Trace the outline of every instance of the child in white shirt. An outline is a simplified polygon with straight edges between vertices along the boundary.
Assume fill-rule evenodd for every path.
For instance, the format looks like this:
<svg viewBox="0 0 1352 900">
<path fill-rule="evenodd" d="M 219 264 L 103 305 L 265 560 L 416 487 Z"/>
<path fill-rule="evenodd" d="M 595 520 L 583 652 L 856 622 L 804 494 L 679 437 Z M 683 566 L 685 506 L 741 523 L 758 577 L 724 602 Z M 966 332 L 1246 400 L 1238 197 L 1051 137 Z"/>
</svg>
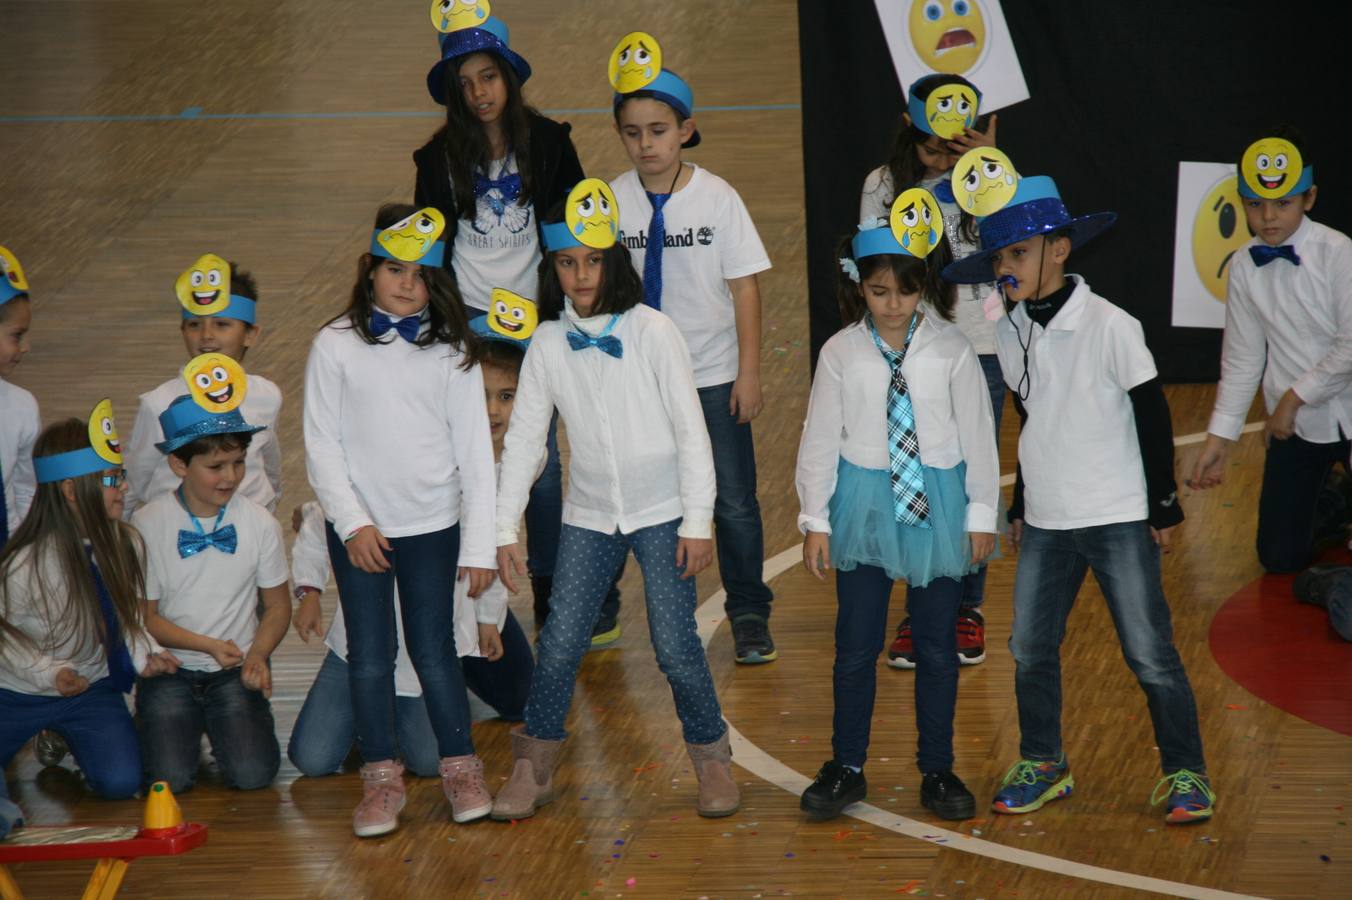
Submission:
<svg viewBox="0 0 1352 900">
<path fill-rule="evenodd" d="M 30 392 L 7 381 L 30 348 L 28 337 L 32 319 L 32 310 L 26 278 L 17 260 L 9 250 L 0 245 L 0 548 L 4 547 L 8 536 L 16 530 L 32 502 L 36 489 L 32 463 L 33 447 L 41 426 L 37 402 Z"/>
</svg>

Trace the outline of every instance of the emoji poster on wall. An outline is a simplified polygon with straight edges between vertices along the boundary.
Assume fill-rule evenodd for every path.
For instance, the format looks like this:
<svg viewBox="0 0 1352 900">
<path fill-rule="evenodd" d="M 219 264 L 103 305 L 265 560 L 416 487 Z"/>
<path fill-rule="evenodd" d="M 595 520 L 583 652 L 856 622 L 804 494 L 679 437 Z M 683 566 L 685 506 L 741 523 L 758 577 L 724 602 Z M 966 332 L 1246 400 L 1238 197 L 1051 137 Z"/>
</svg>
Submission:
<svg viewBox="0 0 1352 900">
<path fill-rule="evenodd" d="M 1236 166 L 1224 163 L 1180 162 L 1179 167 L 1174 253 L 1172 325 L 1179 327 L 1223 328 L 1225 323 L 1225 302 L 1231 256 L 1251 238 L 1239 193 Z"/>
<path fill-rule="evenodd" d="M 982 90 L 981 109 L 983 114 L 1020 102 L 1030 97 L 999 0 L 874 0 L 900 85 L 904 87 L 926 74 L 939 73 L 962 75 Z"/>
</svg>

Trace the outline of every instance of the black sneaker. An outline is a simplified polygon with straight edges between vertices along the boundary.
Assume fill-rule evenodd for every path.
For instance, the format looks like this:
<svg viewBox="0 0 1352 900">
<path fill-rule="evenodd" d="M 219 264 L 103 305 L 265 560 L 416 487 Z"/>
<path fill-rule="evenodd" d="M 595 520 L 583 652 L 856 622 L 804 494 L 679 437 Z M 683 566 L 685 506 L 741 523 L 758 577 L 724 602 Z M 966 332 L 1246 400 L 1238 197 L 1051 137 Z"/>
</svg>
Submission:
<svg viewBox="0 0 1352 900">
<path fill-rule="evenodd" d="M 1352 567 L 1346 566 L 1322 565 L 1313 566 L 1296 576 L 1292 589 L 1294 597 L 1301 602 L 1327 608 L 1330 588 L 1340 580 L 1352 578 Z"/>
<path fill-rule="evenodd" d="M 735 661 L 740 664 L 761 664 L 774 661 L 778 655 L 766 621 L 762 616 L 752 614 L 743 616 L 731 622 L 735 646 Z"/>
<path fill-rule="evenodd" d="M 839 815 L 846 806 L 865 799 L 867 792 L 867 784 L 862 771 L 856 772 L 833 759 L 823 765 L 812 784 L 801 794 L 800 809 L 817 819 L 832 818 Z"/>
<path fill-rule="evenodd" d="M 923 806 L 931 810 L 941 818 L 949 820 L 961 820 L 974 818 L 976 810 L 974 797 L 959 778 L 950 770 L 925 773 L 921 789 L 921 801 Z"/>
</svg>

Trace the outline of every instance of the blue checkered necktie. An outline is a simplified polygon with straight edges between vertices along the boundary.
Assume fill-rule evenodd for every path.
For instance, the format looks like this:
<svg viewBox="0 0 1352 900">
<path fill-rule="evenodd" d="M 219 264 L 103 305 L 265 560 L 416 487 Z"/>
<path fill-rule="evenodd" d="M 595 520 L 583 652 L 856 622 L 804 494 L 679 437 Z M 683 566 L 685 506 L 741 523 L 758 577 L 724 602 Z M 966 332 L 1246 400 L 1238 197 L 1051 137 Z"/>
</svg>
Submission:
<svg viewBox="0 0 1352 900">
<path fill-rule="evenodd" d="M 923 472 L 913 410 L 902 366 L 919 320 L 917 313 L 912 315 L 903 347 L 900 351 L 890 348 L 879 336 L 871 316 L 867 317 L 869 332 L 875 344 L 891 368 L 891 377 L 887 397 L 888 442 L 890 477 L 896 522 L 922 528 L 930 528 L 928 499 L 924 487 Z"/>
<path fill-rule="evenodd" d="M 3 471 L 3 458 L 0 458 L 0 549 L 2 549 L 7 542 L 9 533 L 8 530 L 8 517 L 7 502 L 5 494 L 5 481 Z"/>
<path fill-rule="evenodd" d="M 671 199 L 672 193 L 660 194 L 644 191 L 652 206 L 652 216 L 649 223 L 643 274 L 644 303 L 657 310 L 661 310 L 662 278 L 662 262 L 665 233 L 663 207 Z"/>
<path fill-rule="evenodd" d="M 87 548 L 90 571 L 93 578 L 105 627 L 107 657 L 109 678 L 113 686 L 123 693 L 129 693 L 135 681 L 136 672 L 129 653 L 121 635 L 116 614 L 111 597 L 94 558 L 92 545 Z"/>
</svg>

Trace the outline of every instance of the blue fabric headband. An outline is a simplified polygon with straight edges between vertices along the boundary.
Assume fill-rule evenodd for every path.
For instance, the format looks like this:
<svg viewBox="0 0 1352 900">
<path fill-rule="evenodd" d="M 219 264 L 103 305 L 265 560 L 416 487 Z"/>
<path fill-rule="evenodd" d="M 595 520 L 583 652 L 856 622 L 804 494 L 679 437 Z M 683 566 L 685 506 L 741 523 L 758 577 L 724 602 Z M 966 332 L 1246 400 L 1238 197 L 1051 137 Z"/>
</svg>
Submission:
<svg viewBox="0 0 1352 900">
<path fill-rule="evenodd" d="M 182 309 L 182 316 L 184 320 L 196 318 L 210 318 L 214 317 L 234 319 L 244 322 L 250 325 L 256 324 L 256 300 L 232 293 L 227 307 L 222 311 L 202 316 L 191 313 L 186 309 Z"/>
<path fill-rule="evenodd" d="M 851 244 L 852 252 L 855 259 L 859 259 L 870 256 L 885 255 L 912 255 L 896 238 L 890 226 L 883 226 L 859 231 L 853 238 Z"/>
<path fill-rule="evenodd" d="M 109 462 L 98 455 L 91 446 L 76 450 L 42 457 L 34 457 L 34 467 L 37 483 L 48 483 L 90 474 L 112 468 L 118 468 L 117 464 Z"/>
<path fill-rule="evenodd" d="M 0 306 L 12 299 L 19 296 L 26 296 L 28 292 L 16 289 L 6 278 L 0 277 Z"/>
<path fill-rule="evenodd" d="M 1308 165 L 1303 167 L 1300 177 L 1282 197 L 1286 197 L 1307 191 L 1314 183 L 1314 166 Z M 1238 193 L 1243 197 L 1249 199 L 1264 199 L 1251 188 L 1242 176 L 1237 179 L 1238 185 Z"/>
<path fill-rule="evenodd" d="M 584 246 L 577 238 L 565 222 L 558 222 L 543 225 L 542 230 L 546 251 L 551 252 L 574 247 Z"/>
<path fill-rule="evenodd" d="M 672 107 L 683 120 L 692 117 L 694 112 L 693 91 L 679 75 L 667 69 L 663 69 L 652 81 L 637 91 L 628 94 L 614 93 L 612 105 L 616 108 L 627 99 L 635 94 L 650 95 Z M 682 144 L 682 148 L 691 148 L 698 145 L 702 139 L 697 129 L 688 140 Z"/>
<path fill-rule="evenodd" d="M 373 255 L 398 261 L 414 263 L 425 266 L 442 267 L 444 262 L 445 241 L 435 241 L 423 254 L 420 258 L 412 260 L 402 260 L 392 254 L 379 243 L 378 238 L 384 229 L 373 229 L 370 245 L 370 251 Z"/>
</svg>

